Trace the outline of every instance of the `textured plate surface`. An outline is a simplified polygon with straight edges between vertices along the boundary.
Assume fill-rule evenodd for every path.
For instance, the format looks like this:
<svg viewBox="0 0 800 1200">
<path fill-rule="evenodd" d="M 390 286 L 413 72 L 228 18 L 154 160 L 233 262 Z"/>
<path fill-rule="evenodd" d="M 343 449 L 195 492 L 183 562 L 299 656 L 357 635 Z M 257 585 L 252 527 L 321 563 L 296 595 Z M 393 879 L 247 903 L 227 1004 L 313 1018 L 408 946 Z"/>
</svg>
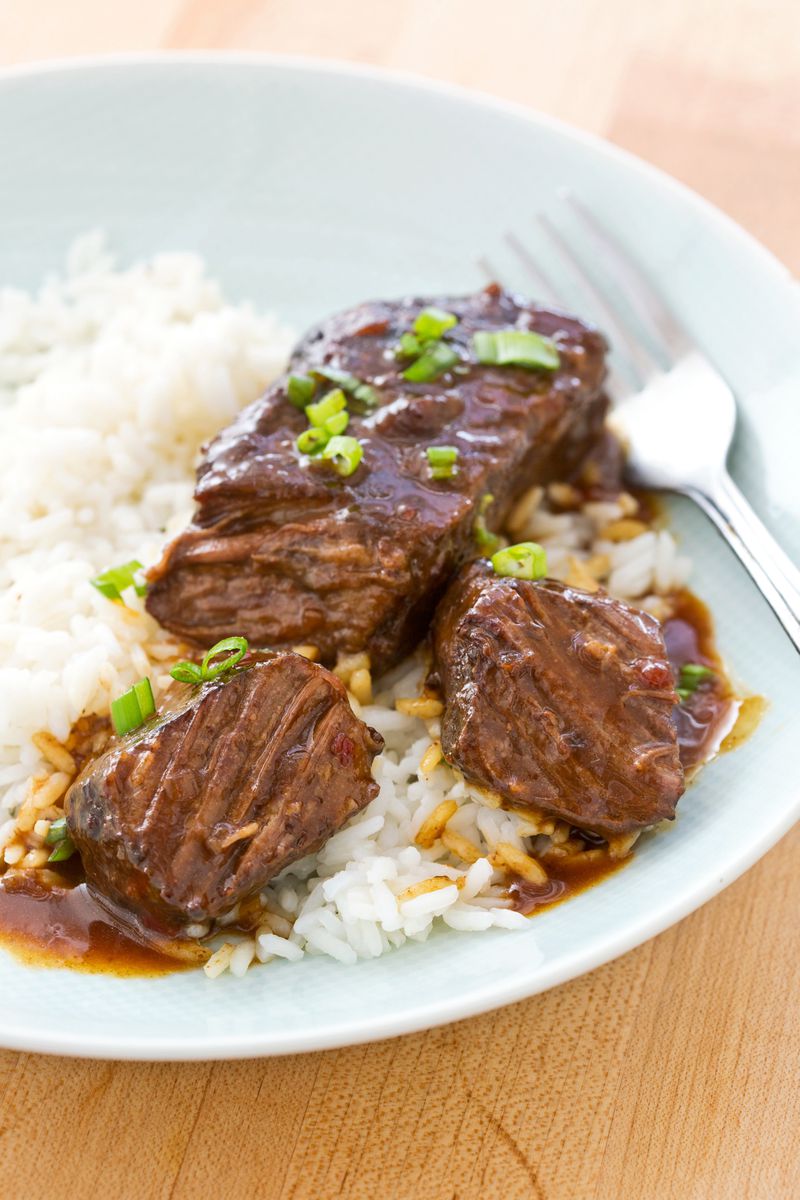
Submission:
<svg viewBox="0 0 800 1200">
<path fill-rule="evenodd" d="M 164 249 L 197 249 L 232 295 L 275 310 L 299 328 L 344 305 L 372 296 L 475 289 L 483 281 L 474 261 L 482 252 L 521 290 L 525 286 L 503 249 L 502 232 L 512 228 L 535 244 L 534 212 L 559 213 L 558 189 L 570 185 L 636 249 L 701 342 L 738 389 L 743 415 L 732 466 L 737 479 L 790 552 L 800 553 L 800 495 L 795 461 L 800 438 L 800 300 L 796 286 L 773 258 L 726 218 L 671 180 L 616 149 L 545 118 L 450 89 L 333 65 L 252 58 L 203 56 L 100 62 L 0 76 L 0 282 L 31 287 L 60 262 L 69 239 L 93 226 L 105 227 L 123 262 Z M 736 678 L 771 703 L 760 729 L 742 749 L 717 761 L 685 797 L 674 829 L 650 838 L 629 866 L 597 888 L 535 919 L 526 933 L 443 934 L 352 969 L 317 958 L 208 982 L 200 972 L 140 981 L 26 967 L 0 950 L 0 1044 L 44 1051 L 135 1058 L 237 1057 L 321 1048 L 383 1037 L 462 1017 L 526 996 L 585 972 L 669 926 L 732 881 L 770 847 L 799 815 L 800 793 L 796 763 L 800 661 L 731 555 L 690 504 L 673 505 L 674 522 L 695 562 L 694 585 L 716 613 L 720 645 Z"/>
</svg>

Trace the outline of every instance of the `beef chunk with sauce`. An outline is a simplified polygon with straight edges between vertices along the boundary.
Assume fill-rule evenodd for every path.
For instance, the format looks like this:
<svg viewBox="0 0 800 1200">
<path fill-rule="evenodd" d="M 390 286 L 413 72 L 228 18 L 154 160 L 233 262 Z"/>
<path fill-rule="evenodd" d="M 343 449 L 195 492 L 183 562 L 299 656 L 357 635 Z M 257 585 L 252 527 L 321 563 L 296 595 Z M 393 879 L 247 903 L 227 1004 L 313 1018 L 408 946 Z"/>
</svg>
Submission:
<svg viewBox="0 0 800 1200">
<path fill-rule="evenodd" d="M 153 616 L 183 638 L 207 645 L 228 634 L 244 634 L 253 644 L 285 647 L 312 642 L 329 664 L 339 652 L 369 651 L 374 670 L 383 671 L 407 653 L 424 636 L 436 603 L 456 568 L 475 553 L 473 530 L 486 493 L 495 498 L 485 518 L 497 529 L 519 492 L 534 484 L 567 477 L 596 439 L 604 421 L 605 339 L 574 318 L 540 308 L 493 287 L 470 297 L 368 303 L 334 317 L 300 342 L 289 368 L 293 374 L 313 374 L 318 368 L 344 371 L 373 387 L 378 407 L 367 412 L 351 399 L 348 433 L 360 441 L 364 457 L 352 476 L 341 479 L 327 462 L 300 455 L 294 443 L 308 422 L 288 398 L 285 377 L 210 443 L 199 468 L 193 522 L 169 547 L 152 575 L 147 605 Z M 431 302 L 457 315 L 458 324 L 445 335 L 463 361 L 433 381 L 412 383 L 402 377 L 408 362 L 396 358 L 397 344 L 424 306 Z M 536 331 L 556 341 L 561 361 L 556 371 L 479 364 L 472 350 L 473 333 L 511 328 Z M 432 479 L 425 450 L 432 445 L 454 445 L 459 451 L 457 471 L 450 479 Z M 319 384 L 317 399 L 333 384 Z"/>
<path fill-rule="evenodd" d="M 602 593 L 586 593 L 552 580 L 528 581 L 497 576 L 485 561 L 467 567 L 455 580 L 439 608 L 433 632 L 434 672 L 443 693 L 442 745 L 446 758 L 471 780 L 496 792 L 514 806 L 533 807 L 604 837 L 624 835 L 673 815 L 684 784 L 672 715 L 677 699 L 660 626 L 651 616 Z"/>
<path fill-rule="evenodd" d="M 327 671 L 294 653 L 261 656 L 226 677 L 195 687 L 180 687 L 170 708 L 143 728 L 113 744 L 80 775 L 67 796 L 67 822 L 90 884 L 101 894 L 161 930 L 220 916 L 241 900 L 260 889 L 289 863 L 317 849 L 349 818 L 374 798 L 378 789 L 371 776 L 371 763 L 384 744 L 381 736 L 353 716 L 343 684 Z"/>
</svg>

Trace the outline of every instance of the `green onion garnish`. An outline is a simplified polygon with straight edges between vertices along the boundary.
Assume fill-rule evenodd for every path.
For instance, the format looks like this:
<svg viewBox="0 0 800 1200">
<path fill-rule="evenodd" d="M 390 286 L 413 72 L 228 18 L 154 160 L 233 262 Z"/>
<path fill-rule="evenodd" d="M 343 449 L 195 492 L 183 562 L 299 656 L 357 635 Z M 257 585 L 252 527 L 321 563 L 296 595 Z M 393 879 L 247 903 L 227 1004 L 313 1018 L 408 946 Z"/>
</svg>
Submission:
<svg viewBox="0 0 800 1200">
<path fill-rule="evenodd" d="M 363 449 L 357 439 L 347 436 L 335 436 L 330 439 L 323 452 L 322 457 L 330 461 L 339 475 L 343 477 L 347 477 L 353 474 L 363 458 Z"/>
<path fill-rule="evenodd" d="M 142 596 L 148 591 L 146 585 L 136 579 L 137 573 L 143 570 L 142 564 L 136 560 L 108 569 L 90 581 L 92 585 L 106 597 L 112 600 L 121 600 L 123 591 L 133 586 L 137 595 Z"/>
<path fill-rule="evenodd" d="M 44 840 L 46 845 L 53 845 L 63 840 L 67 835 L 66 817 L 61 817 L 53 822 Z"/>
<path fill-rule="evenodd" d="M 483 330 L 474 334 L 472 341 L 474 352 L 479 362 L 486 364 L 503 365 L 518 365 L 532 368 L 557 369 L 560 364 L 560 358 L 555 343 L 551 340 L 533 331 L 513 330 L 491 332 Z"/>
<path fill-rule="evenodd" d="M 346 408 L 346 398 L 343 390 L 338 388 L 331 391 L 317 403 L 309 405 L 305 411 L 310 424 L 316 427 L 324 427 L 326 421 Z"/>
<path fill-rule="evenodd" d="M 452 464 L 456 462 L 459 452 L 457 448 L 452 446 L 433 446 L 427 448 L 426 452 L 430 465 L 435 466 Z"/>
<path fill-rule="evenodd" d="M 231 636 L 216 643 L 206 654 L 201 665 L 201 670 L 204 680 L 211 680 L 232 669 L 239 663 L 247 652 L 249 645 L 247 639 L 241 636 Z M 212 666 L 212 659 L 229 651 L 233 652 L 221 661 Z"/>
<path fill-rule="evenodd" d="M 169 673 L 176 681 L 194 684 L 200 683 L 203 679 L 201 667 L 193 662 L 184 660 L 175 664 Z"/>
<path fill-rule="evenodd" d="M 44 840 L 46 845 L 55 846 L 48 858 L 47 862 L 57 862 L 67 860 L 75 851 L 75 847 L 69 835 L 65 816 L 53 821 Z"/>
<path fill-rule="evenodd" d="M 287 382 L 287 395 L 291 404 L 300 409 L 305 409 L 313 399 L 317 386 L 316 380 L 308 376 L 290 375 Z"/>
<path fill-rule="evenodd" d="M 453 314 L 434 306 L 430 306 L 421 310 L 413 324 L 413 330 L 419 339 L 437 339 L 458 323 L 458 318 Z"/>
<path fill-rule="evenodd" d="M 694 663 L 686 663 L 680 667 L 678 685 L 676 690 L 681 702 L 685 702 L 697 689 L 702 681 L 714 676 L 714 671 L 705 665 Z"/>
<path fill-rule="evenodd" d="M 142 721 L 145 721 L 155 714 L 156 710 L 151 684 L 147 676 L 133 684 L 133 691 L 138 703 L 141 714 Z"/>
<path fill-rule="evenodd" d="M 401 334 L 398 345 L 395 352 L 397 357 L 417 358 L 422 351 L 422 345 L 419 339 L 413 333 L 405 332 Z"/>
<path fill-rule="evenodd" d="M 201 665 L 186 660 L 176 663 L 170 671 L 171 676 L 178 681 L 196 685 L 203 682 L 208 682 L 231 670 L 238 665 L 248 650 L 249 644 L 246 638 L 239 636 L 231 636 L 216 643 L 206 654 Z M 212 660 L 229 651 L 233 652 L 222 661 L 212 664 Z"/>
<path fill-rule="evenodd" d="M 75 852 L 75 847 L 70 837 L 66 834 L 60 841 L 49 856 L 47 861 L 51 863 L 59 862 L 69 859 Z"/>
<path fill-rule="evenodd" d="M 311 456 L 315 456 L 321 453 L 328 441 L 329 435 L 324 428 L 316 428 L 312 427 L 302 432 L 296 440 L 296 447 L 302 453 Z"/>
<path fill-rule="evenodd" d="M 345 411 L 341 411 L 336 413 L 325 421 L 323 427 L 326 433 L 330 436 L 337 435 L 343 433 L 349 424 L 349 414 Z"/>
<path fill-rule="evenodd" d="M 335 384 L 344 391 L 360 402 L 367 408 L 372 408 L 378 405 L 380 397 L 376 389 L 346 371 L 331 367 L 313 367 L 313 373 Z"/>
<path fill-rule="evenodd" d="M 500 543 L 500 537 L 488 529 L 486 525 L 485 514 L 493 502 L 494 496 L 490 493 L 485 493 L 480 500 L 478 512 L 473 527 L 473 534 L 478 547 L 488 555 L 494 551 Z"/>
<path fill-rule="evenodd" d="M 531 542 L 523 542 L 496 552 L 491 558 L 492 567 L 497 575 L 528 580 L 534 580 L 544 577 L 547 571 L 546 552 L 541 545 Z"/>
<path fill-rule="evenodd" d="M 123 736 L 139 727 L 156 712 L 150 679 L 145 677 L 111 703 L 111 717 L 116 735 Z"/>
<path fill-rule="evenodd" d="M 691 680 L 699 682 L 714 675 L 713 670 L 705 665 L 694 663 L 686 663 L 680 668 L 681 682 L 684 686 L 688 686 L 687 681 Z"/>
<path fill-rule="evenodd" d="M 434 341 L 427 344 L 419 358 L 403 371 L 403 377 L 407 380 L 413 382 L 428 382 L 437 378 L 460 360 L 458 353 L 450 346 L 442 341 Z"/>
<path fill-rule="evenodd" d="M 451 479 L 457 471 L 456 463 L 459 453 L 458 448 L 451 446 L 435 446 L 427 448 L 426 452 L 430 469 L 430 477 L 434 479 Z"/>
</svg>

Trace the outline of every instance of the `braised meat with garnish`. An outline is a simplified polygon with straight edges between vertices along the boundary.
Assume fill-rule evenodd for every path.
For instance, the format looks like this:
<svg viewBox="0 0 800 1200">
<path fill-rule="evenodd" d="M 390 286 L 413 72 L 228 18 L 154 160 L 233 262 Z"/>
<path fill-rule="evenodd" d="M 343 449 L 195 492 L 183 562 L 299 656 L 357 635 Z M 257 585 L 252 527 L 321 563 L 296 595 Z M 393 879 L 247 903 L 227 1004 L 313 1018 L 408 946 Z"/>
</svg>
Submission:
<svg viewBox="0 0 800 1200">
<path fill-rule="evenodd" d="M 132 733 L 117 739 L 77 779 L 66 797 L 67 823 L 91 886 L 112 903 L 161 929 L 177 929 L 223 915 L 241 900 L 260 890 L 288 864 L 319 848 L 345 822 L 378 794 L 370 770 L 383 738 L 354 716 L 342 683 L 323 668 L 292 652 L 257 656 L 221 677 L 194 686 L 178 685 L 170 705 Z"/>
<path fill-rule="evenodd" d="M 523 579 L 500 576 L 483 560 L 464 569 L 453 583 L 438 610 L 433 631 L 433 673 L 443 696 L 442 747 L 446 758 L 469 779 L 494 791 L 513 806 L 532 807 L 606 838 L 623 835 L 672 817 L 685 786 L 672 715 L 678 700 L 660 626 L 653 617 L 601 592 L 587 593 L 549 579 Z"/>
<path fill-rule="evenodd" d="M 189 641 L 206 645 L 230 633 L 243 633 L 254 644 L 275 647 L 314 644 L 327 664 L 341 652 L 367 651 L 378 673 L 400 660 L 425 634 L 436 603 L 457 567 L 476 553 L 475 534 L 485 524 L 498 529 L 518 493 L 534 484 L 567 477 L 599 435 L 605 414 L 605 340 L 575 318 L 541 308 L 494 287 L 465 298 L 367 303 L 333 317 L 300 342 L 285 376 L 208 445 L 198 471 L 194 519 L 151 573 L 147 607 L 160 623 Z"/>
</svg>

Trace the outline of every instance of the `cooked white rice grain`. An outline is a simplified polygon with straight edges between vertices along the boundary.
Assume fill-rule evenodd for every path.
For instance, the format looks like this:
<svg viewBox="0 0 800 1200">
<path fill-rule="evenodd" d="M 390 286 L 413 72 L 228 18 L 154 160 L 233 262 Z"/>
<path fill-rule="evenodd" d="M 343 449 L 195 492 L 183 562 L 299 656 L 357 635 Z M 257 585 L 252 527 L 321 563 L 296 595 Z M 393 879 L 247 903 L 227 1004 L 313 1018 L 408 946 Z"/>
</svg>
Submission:
<svg viewBox="0 0 800 1200">
<path fill-rule="evenodd" d="M 229 963 L 229 969 L 231 974 L 237 977 L 242 977 L 246 972 L 252 961 L 255 956 L 256 946 L 254 940 L 248 938 L 237 943 L 231 955 Z"/>
<path fill-rule="evenodd" d="M 304 955 L 302 948 L 295 943 L 285 938 L 280 937 L 272 933 L 260 933 L 257 938 L 257 948 L 261 955 L 266 955 L 283 958 L 292 961 L 299 961 Z"/>
<path fill-rule="evenodd" d="M 490 928 L 493 924 L 493 917 L 491 912 L 466 905 L 460 905 L 456 904 L 445 911 L 442 915 L 444 923 L 453 929 L 466 932 L 476 932 Z"/>
</svg>

